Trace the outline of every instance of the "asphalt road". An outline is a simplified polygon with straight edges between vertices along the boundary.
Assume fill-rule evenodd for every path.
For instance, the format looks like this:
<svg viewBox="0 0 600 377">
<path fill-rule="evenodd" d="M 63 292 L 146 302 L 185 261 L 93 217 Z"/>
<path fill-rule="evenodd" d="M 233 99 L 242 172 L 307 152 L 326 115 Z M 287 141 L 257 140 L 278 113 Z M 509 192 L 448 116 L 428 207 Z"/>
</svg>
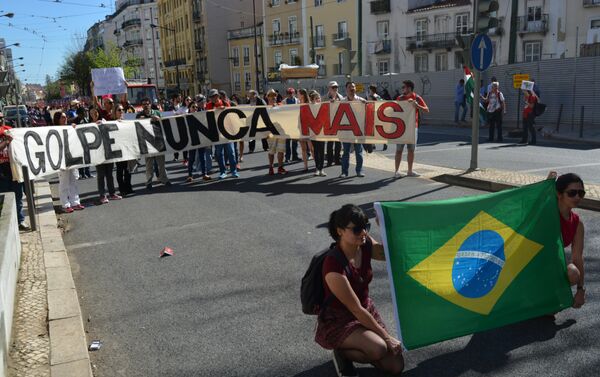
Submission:
<svg viewBox="0 0 600 377">
<path fill-rule="evenodd" d="M 339 167 L 329 168 L 326 179 L 300 173 L 300 164 L 293 165 L 294 172 L 284 178 L 266 176 L 266 154 L 262 152 L 246 156 L 241 179 L 218 182 L 185 184 L 181 163 L 169 163 L 169 173 L 175 185 L 167 189 L 159 186 L 149 195 L 142 186 L 143 170 L 134 176 L 136 196 L 101 206 L 91 204 L 96 197 L 95 180 L 80 181 L 80 190 L 90 207 L 62 217 L 66 228 L 64 239 L 69 253 L 89 340 L 100 339 L 104 345 L 100 350 L 91 354 L 95 376 L 265 376 L 326 377 L 335 375 L 330 353 L 313 342 L 315 318 L 301 314 L 299 298 L 300 280 L 312 255 L 331 243 L 325 227 L 330 212 L 345 203 L 359 204 L 373 218 L 372 203 L 379 200 L 430 200 L 477 194 L 474 190 L 452 187 L 426 180 L 406 178 L 394 181 L 387 172 L 367 170 L 367 178 L 338 179 Z M 580 211 L 587 227 L 586 252 L 588 303 L 580 310 L 567 310 L 558 314 L 556 320 L 538 319 L 445 342 L 407 353 L 406 376 L 532 376 L 593 376 L 600 369 L 599 304 L 595 299 L 600 291 L 600 213 Z M 394 329 L 390 292 L 384 264 L 375 262 L 371 294 L 389 328 Z M 159 259 L 159 252 L 165 245 L 173 248 L 175 256 Z M 371 366 L 360 368 L 361 376 L 379 376 Z M 376 226 L 373 235 L 380 237 Z"/>
</svg>

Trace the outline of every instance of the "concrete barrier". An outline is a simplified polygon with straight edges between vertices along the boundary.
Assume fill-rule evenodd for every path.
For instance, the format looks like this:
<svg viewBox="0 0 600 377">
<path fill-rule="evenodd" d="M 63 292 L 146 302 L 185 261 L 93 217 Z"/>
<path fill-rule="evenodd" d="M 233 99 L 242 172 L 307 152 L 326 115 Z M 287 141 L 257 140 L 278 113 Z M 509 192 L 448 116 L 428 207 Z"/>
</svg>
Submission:
<svg viewBox="0 0 600 377">
<path fill-rule="evenodd" d="M 15 198 L 13 193 L 2 193 L 0 196 L 0 201 L 2 208 L 0 214 L 0 376 L 6 376 L 12 325 L 17 281 L 21 255 L 21 245 L 17 220 Z"/>
</svg>

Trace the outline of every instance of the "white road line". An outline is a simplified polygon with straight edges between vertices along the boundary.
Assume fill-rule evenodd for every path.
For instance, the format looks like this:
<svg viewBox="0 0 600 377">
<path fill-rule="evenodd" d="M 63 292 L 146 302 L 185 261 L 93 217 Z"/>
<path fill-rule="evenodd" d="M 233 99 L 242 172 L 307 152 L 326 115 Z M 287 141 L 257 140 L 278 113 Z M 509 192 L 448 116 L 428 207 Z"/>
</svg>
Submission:
<svg viewBox="0 0 600 377">
<path fill-rule="evenodd" d="M 536 169 L 522 170 L 521 170 L 517 172 L 523 173 L 527 173 L 543 171 L 553 171 L 551 170 L 559 171 L 563 169 L 572 168 L 586 167 L 593 166 L 600 166 L 600 163 L 583 163 L 585 164 L 569 165 L 550 167 L 548 167 Z"/>
</svg>

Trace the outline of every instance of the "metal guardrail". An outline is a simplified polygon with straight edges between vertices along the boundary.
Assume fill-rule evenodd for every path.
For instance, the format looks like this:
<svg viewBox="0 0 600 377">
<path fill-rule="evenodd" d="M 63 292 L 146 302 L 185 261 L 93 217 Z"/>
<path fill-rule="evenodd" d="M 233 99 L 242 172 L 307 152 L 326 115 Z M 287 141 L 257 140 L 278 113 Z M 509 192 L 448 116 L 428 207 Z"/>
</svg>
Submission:
<svg viewBox="0 0 600 377">
<path fill-rule="evenodd" d="M 139 18 L 134 18 L 123 22 L 121 26 L 122 29 L 125 29 L 129 27 L 136 26 L 141 26 L 141 19 Z"/>
<path fill-rule="evenodd" d="M 529 20 L 529 16 L 519 16 L 517 19 L 517 33 L 546 33 L 549 29 L 549 14 L 542 14 L 541 19 L 537 20 Z"/>
<path fill-rule="evenodd" d="M 391 12 L 390 1 L 391 0 L 379 0 L 375 1 L 371 1 L 370 6 L 371 15 L 372 14 L 380 14 L 389 13 Z"/>
<path fill-rule="evenodd" d="M 411 51 L 422 49 L 445 48 L 452 48 L 457 46 L 456 37 L 458 33 L 452 32 L 446 33 L 431 34 L 416 36 L 408 37 L 406 40 L 408 50 Z"/>
</svg>

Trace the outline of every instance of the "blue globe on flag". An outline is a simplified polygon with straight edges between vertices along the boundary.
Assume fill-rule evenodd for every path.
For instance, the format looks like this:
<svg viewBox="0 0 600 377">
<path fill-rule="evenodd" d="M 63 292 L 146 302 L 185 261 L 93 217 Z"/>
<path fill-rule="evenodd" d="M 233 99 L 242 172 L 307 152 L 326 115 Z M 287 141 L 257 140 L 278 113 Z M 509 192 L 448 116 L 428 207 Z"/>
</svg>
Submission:
<svg viewBox="0 0 600 377">
<path fill-rule="evenodd" d="M 490 292 L 496 284 L 505 262 L 504 244 L 504 240 L 497 232 L 489 230 L 483 230 L 474 233 L 465 240 L 458 250 L 454 260 L 452 271 L 452 279 L 453 285 L 457 292 L 461 295 L 468 298 L 479 298 L 484 296 Z"/>
</svg>

